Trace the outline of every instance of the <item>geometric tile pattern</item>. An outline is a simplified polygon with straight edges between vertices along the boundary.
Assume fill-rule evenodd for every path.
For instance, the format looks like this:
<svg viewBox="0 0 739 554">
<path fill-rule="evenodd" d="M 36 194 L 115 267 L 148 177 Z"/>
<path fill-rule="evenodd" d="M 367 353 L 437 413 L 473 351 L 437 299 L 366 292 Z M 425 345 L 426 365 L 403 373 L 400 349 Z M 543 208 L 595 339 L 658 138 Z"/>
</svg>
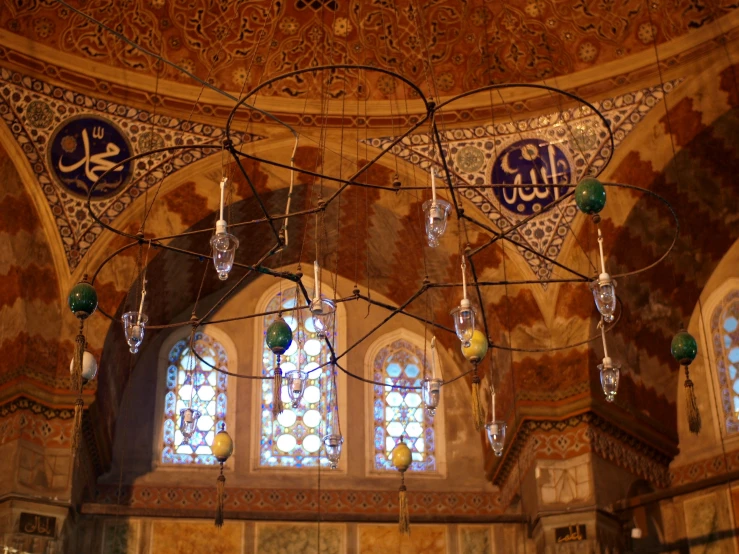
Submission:
<svg viewBox="0 0 739 554">
<path fill-rule="evenodd" d="M 226 485 L 225 511 L 255 514 L 273 514 L 273 517 L 284 518 L 284 514 L 303 514 L 312 518 L 319 512 L 333 515 L 331 519 L 366 520 L 377 517 L 382 521 L 396 519 L 398 512 L 398 490 L 323 490 L 319 492 L 315 489 L 237 489 Z M 130 514 L 141 513 L 149 509 L 156 509 L 161 515 L 170 511 L 193 511 L 193 517 L 198 517 L 200 512 L 214 511 L 216 506 L 216 487 L 170 486 L 153 486 L 145 485 L 123 486 L 119 500 L 117 485 L 99 485 L 94 499 L 84 506 L 83 513 L 112 513 L 117 510 Z M 464 516 L 467 521 L 483 520 L 487 517 L 502 512 L 497 494 L 484 492 L 430 492 L 408 491 L 409 508 L 413 521 L 427 521 L 452 516 Z"/>
<path fill-rule="evenodd" d="M 29 399 L 21 397 L 3 404 L 0 408 L 0 445 L 16 440 L 22 439 L 44 447 L 61 448 L 70 446 L 73 414 L 73 410 L 50 408 Z"/>
<path fill-rule="evenodd" d="M 670 468 L 670 483 L 672 487 L 699 481 L 739 469 L 739 449 L 726 452 L 726 455 L 721 454 L 716 456 L 712 456 L 683 465 Z"/>
<path fill-rule="evenodd" d="M 588 453 L 593 453 L 660 488 L 669 486 L 669 456 L 611 424 L 593 413 L 586 413 L 559 421 L 525 421 L 518 430 L 502 462 L 494 471 L 493 482 L 501 487 L 501 504 L 506 507 L 520 487 L 519 478 L 526 474 L 537 460 L 565 460 Z"/>
<path fill-rule="evenodd" d="M 133 155 L 163 146 L 213 144 L 218 147 L 212 151 L 194 149 L 177 151 L 177 156 L 171 159 L 153 156 L 133 164 L 132 177 L 124 190 L 110 198 L 92 201 L 96 213 L 104 213 L 108 221 L 112 221 L 136 199 L 145 195 L 147 190 L 156 186 L 167 176 L 209 155 L 219 152 L 224 130 L 211 125 L 190 122 L 85 95 L 14 72 L 0 67 L 0 115 L 21 148 L 47 201 L 62 242 L 70 270 L 74 270 L 84 255 L 103 230 L 87 213 L 85 198 L 73 194 L 57 184 L 49 173 L 47 148 L 56 128 L 71 118 L 78 116 L 91 116 L 101 118 L 115 124 L 132 145 Z M 259 138 L 246 132 L 234 142 L 250 142 Z"/>
<path fill-rule="evenodd" d="M 509 146 L 523 140 L 533 140 L 554 146 L 566 157 L 569 177 L 561 183 L 577 183 L 581 178 L 602 168 L 611 154 L 610 143 L 602 122 L 588 107 L 580 106 L 527 119 L 506 121 L 471 128 L 447 129 L 440 127 L 442 146 L 451 170 L 457 173 L 455 185 L 493 183 L 492 173 L 495 163 L 501 159 Z M 645 116 L 683 80 L 678 79 L 664 83 L 664 89 L 656 86 L 598 101 L 592 103 L 611 123 L 615 147 L 619 145 Z M 573 198 L 533 219 L 510 234 L 511 238 L 550 258 L 556 259 L 568 234 L 569 226 L 577 212 Z M 478 207 L 495 228 L 503 231 L 516 225 L 528 215 L 518 213 L 514 206 L 497 196 L 493 189 L 468 189 L 460 192 L 460 201 L 465 199 Z M 393 154 L 427 171 L 433 166 L 441 171 L 441 161 L 428 134 L 416 134 L 405 138 L 390 150 Z M 522 247 L 517 248 L 539 280 L 546 280 L 552 276 L 554 265 Z M 388 148 L 394 137 L 367 139 L 370 145 L 383 150 Z M 562 186 L 558 193 L 565 194 L 571 187 Z M 549 204 L 551 190 L 543 190 L 548 195 L 544 202 Z M 437 186 L 445 187 L 445 181 L 437 182 Z M 513 190 L 513 199 L 519 192 Z"/>
</svg>

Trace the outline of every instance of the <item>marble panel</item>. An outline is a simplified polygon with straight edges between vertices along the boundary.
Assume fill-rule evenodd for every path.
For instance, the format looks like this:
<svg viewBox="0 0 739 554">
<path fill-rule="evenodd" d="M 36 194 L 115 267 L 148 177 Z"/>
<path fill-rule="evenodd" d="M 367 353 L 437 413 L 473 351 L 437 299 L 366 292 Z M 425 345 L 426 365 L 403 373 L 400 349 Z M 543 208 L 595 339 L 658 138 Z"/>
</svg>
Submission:
<svg viewBox="0 0 739 554">
<path fill-rule="evenodd" d="M 731 520 L 727 499 L 725 494 L 719 491 L 686 500 L 683 504 L 687 537 L 691 554 L 734 554 L 731 539 L 724 537 L 730 536 Z"/>
<path fill-rule="evenodd" d="M 103 529 L 102 554 L 138 554 L 141 528 L 141 521 L 129 520 L 123 518 L 119 520 L 109 520 L 105 522 Z"/>
<path fill-rule="evenodd" d="M 459 543 L 458 548 L 460 554 L 492 554 L 492 538 L 489 526 L 460 526 L 458 529 L 458 537 Z"/>
<path fill-rule="evenodd" d="M 387 554 L 390 549 L 407 554 L 447 554 L 447 527 L 440 525 L 429 525 L 411 524 L 411 531 L 410 536 L 400 535 L 397 524 L 377 525 L 358 525 L 358 546 L 357 553 L 362 554 Z"/>
<path fill-rule="evenodd" d="M 201 552 L 211 554 L 238 554 L 243 551 L 244 533 L 244 524 L 240 522 L 226 521 L 222 528 L 216 528 L 212 521 L 174 520 L 154 520 L 152 526 L 152 532 L 150 552 L 158 554 L 189 554 Z"/>
<path fill-rule="evenodd" d="M 259 523 L 256 527 L 256 545 L 255 552 L 262 554 L 340 554 L 346 551 L 345 526 L 338 524 L 294 523 Z"/>
</svg>

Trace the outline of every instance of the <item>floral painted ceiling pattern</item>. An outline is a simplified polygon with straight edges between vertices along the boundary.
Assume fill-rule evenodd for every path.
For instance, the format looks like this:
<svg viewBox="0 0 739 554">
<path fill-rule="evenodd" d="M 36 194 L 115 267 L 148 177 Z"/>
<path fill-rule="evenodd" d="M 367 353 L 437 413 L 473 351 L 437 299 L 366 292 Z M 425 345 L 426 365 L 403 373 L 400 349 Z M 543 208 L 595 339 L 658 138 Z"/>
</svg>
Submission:
<svg viewBox="0 0 739 554">
<path fill-rule="evenodd" d="M 233 91 L 247 90 L 269 77 L 300 68 L 337 63 L 364 64 L 392 70 L 410 79 L 430 95 L 452 95 L 493 82 L 531 82 L 579 71 L 649 49 L 701 27 L 739 6 L 737 0 L 720 0 L 707 4 L 699 0 L 649 0 L 600 1 L 516 0 L 494 3 L 477 0 L 438 0 L 433 2 L 369 0 L 263 0 L 249 1 L 205 0 L 71 0 L 73 5 L 151 51 L 160 53 L 168 60 L 222 88 Z M 151 75 L 157 72 L 153 58 L 124 45 L 117 37 L 58 2 L 13 0 L 0 13 L 0 27 L 74 56 Z M 372 83 L 356 75 L 353 83 L 343 79 L 319 81 L 308 77 L 280 82 L 263 93 L 291 97 L 308 97 L 325 91 L 334 96 L 364 99 L 402 98 L 411 92 L 398 90 L 397 82 L 388 77 L 375 76 Z M 163 78 L 189 81 L 189 77 L 172 68 L 161 69 Z"/>
</svg>

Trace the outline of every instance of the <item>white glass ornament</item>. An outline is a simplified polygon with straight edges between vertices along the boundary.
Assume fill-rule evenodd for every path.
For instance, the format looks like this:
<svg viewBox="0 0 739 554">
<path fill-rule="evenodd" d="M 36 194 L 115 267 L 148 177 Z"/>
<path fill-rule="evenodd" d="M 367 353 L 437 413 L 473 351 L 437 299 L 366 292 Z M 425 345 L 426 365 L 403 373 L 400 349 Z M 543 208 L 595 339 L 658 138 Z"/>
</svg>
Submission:
<svg viewBox="0 0 739 554">
<path fill-rule="evenodd" d="M 422 395 L 424 403 L 429 414 L 433 417 L 440 401 L 440 388 L 443 380 L 436 378 L 432 378 L 430 379 L 425 379 L 422 383 Z"/>
<path fill-rule="evenodd" d="M 486 425 L 487 436 L 496 457 L 501 457 L 502 455 L 505 443 L 506 423 L 502 421 L 492 421 Z"/>
<path fill-rule="evenodd" d="M 607 273 L 602 273 L 597 281 L 591 282 L 590 286 L 593 293 L 596 306 L 606 323 L 610 323 L 614 321 L 616 306 L 615 283 Z"/>
<path fill-rule="evenodd" d="M 144 338 L 145 325 L 148 321 L 148 315 L 138 312 L 128 312 L 123 314 L 122 319 L 126 340 L 132 354 L 136 354 Z"/>
<path fill-rule="evenodd" d="M 292 402 L 292 407 L 297 408 L 304 391 L 307 377 L 307 373 L 297 370 L 288 372 L 285 376 L 285 380 L 287 381 L 287 387 L 288 393 Z"/>
<path fill-rule="evenodd" d="M 216 233 L 210 240 L 214 265 L 220 280 L 226 280 L 233 266 L 235 256 L 235 252 L 238 247 L 239 243 L 238 239 L 231 234 L 224 231 Z"/>
<path fill-rule="evenodd" d="M 605 357 L 602 364 L 598 364 L 602 388 L 607 402 L 613 402 L 617 394 L 620 377 L 620 364 L 614 364 L 610 357 Z"/>
<path fill-rule="evenodd" d="M 439 244 L 439 239 L 444 235 L 447 225 L 448 217 L 451 211 L 451 204 L 445 200 L 442 199 L 426 200 L 422 205 L 424 213 L 426 236 L 429 247 L 437 247 Z"/>
<path fill-rule="evenodd" d="M 98 368 L 97 362 L 93 354 L 87 351 L 84 351 L 82 365 L 82 376 L 83 380 L 87 381 L 92 380 L 96 376 Z M 74 372 L 73 371 L 74 365 L 74 359 L 72 359 L 70 365 L 70 373 Z"/>
<path fill-rule="evenodd" d="M 201 415 L 200 411 L 189 408 L 185 408 L 180 411 L 180 430 L 182 433 L 184 438 L 184 442 L 187 443 L 197 428 L 197 422 Z"/>
<path fill-rule="evenodd" d="M 313 316 L 315 326 L 317 333 L 320 338 L 325 338 L 332 329 L 336 308 L 334 301 L 324 298 L 314 299 L 310 305 L 310 310 Z"/>
<path fill-rule="evenodd" d="M 459 339 L 465 347 L 469 347 L 475 328 L 475 311 L 467 298 L 463 298 L 459 306 L 455 308 L 450 312 L 454 319 L 455 331 Z"/>
<path fill-rule="evenodd" d="M 330 463 L 331 469 L 336 469 L 340 460 L 343 438 L 341 435 L 333 434 L 324 436 L 323 441 L 326 452 L 326 456 Z"/>
</svg>

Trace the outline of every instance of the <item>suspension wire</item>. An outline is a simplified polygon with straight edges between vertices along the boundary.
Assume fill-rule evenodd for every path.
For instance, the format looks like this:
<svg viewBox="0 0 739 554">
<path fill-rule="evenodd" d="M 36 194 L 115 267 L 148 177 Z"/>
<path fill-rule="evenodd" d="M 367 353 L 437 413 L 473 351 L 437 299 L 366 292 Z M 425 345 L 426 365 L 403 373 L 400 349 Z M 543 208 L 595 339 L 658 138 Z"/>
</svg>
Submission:
<svg viewBox="0 0 739 554">
<path fill-rule="evenodd" d="M 513 417 L 514 424 L 517 420 L 516 411 L 516 375 L 514 369 L 514 352 L 511 348 L 510 353 L 510 372 L 512 385 Z M 506 322 L 507 320 L 506 330 L 509 346 L 512 347 L 511 324 L 511 316 L 510 297 L 508 291 L 508 286 L 506 283 L 505 288 L 506 310 Z M 520 492 L 522 488 L 521 460 L 519 455 L 516 460 L 518 485 Z M 505 247 L 504 243 L 501 243 L 503 250 L 503 266 L 504 280 L 507 281 L 507 269 Z M 520 494 L 521 512 L 526 514 L 524 494 Z M 524 554 L 527 552 L 527 544 L 526 537 L 523 538 L 524 550 Z M 500 418 L 505 422 L 505 415 Z M 509 440 L 512 440 L 512 436 Z"/>
</svg>

